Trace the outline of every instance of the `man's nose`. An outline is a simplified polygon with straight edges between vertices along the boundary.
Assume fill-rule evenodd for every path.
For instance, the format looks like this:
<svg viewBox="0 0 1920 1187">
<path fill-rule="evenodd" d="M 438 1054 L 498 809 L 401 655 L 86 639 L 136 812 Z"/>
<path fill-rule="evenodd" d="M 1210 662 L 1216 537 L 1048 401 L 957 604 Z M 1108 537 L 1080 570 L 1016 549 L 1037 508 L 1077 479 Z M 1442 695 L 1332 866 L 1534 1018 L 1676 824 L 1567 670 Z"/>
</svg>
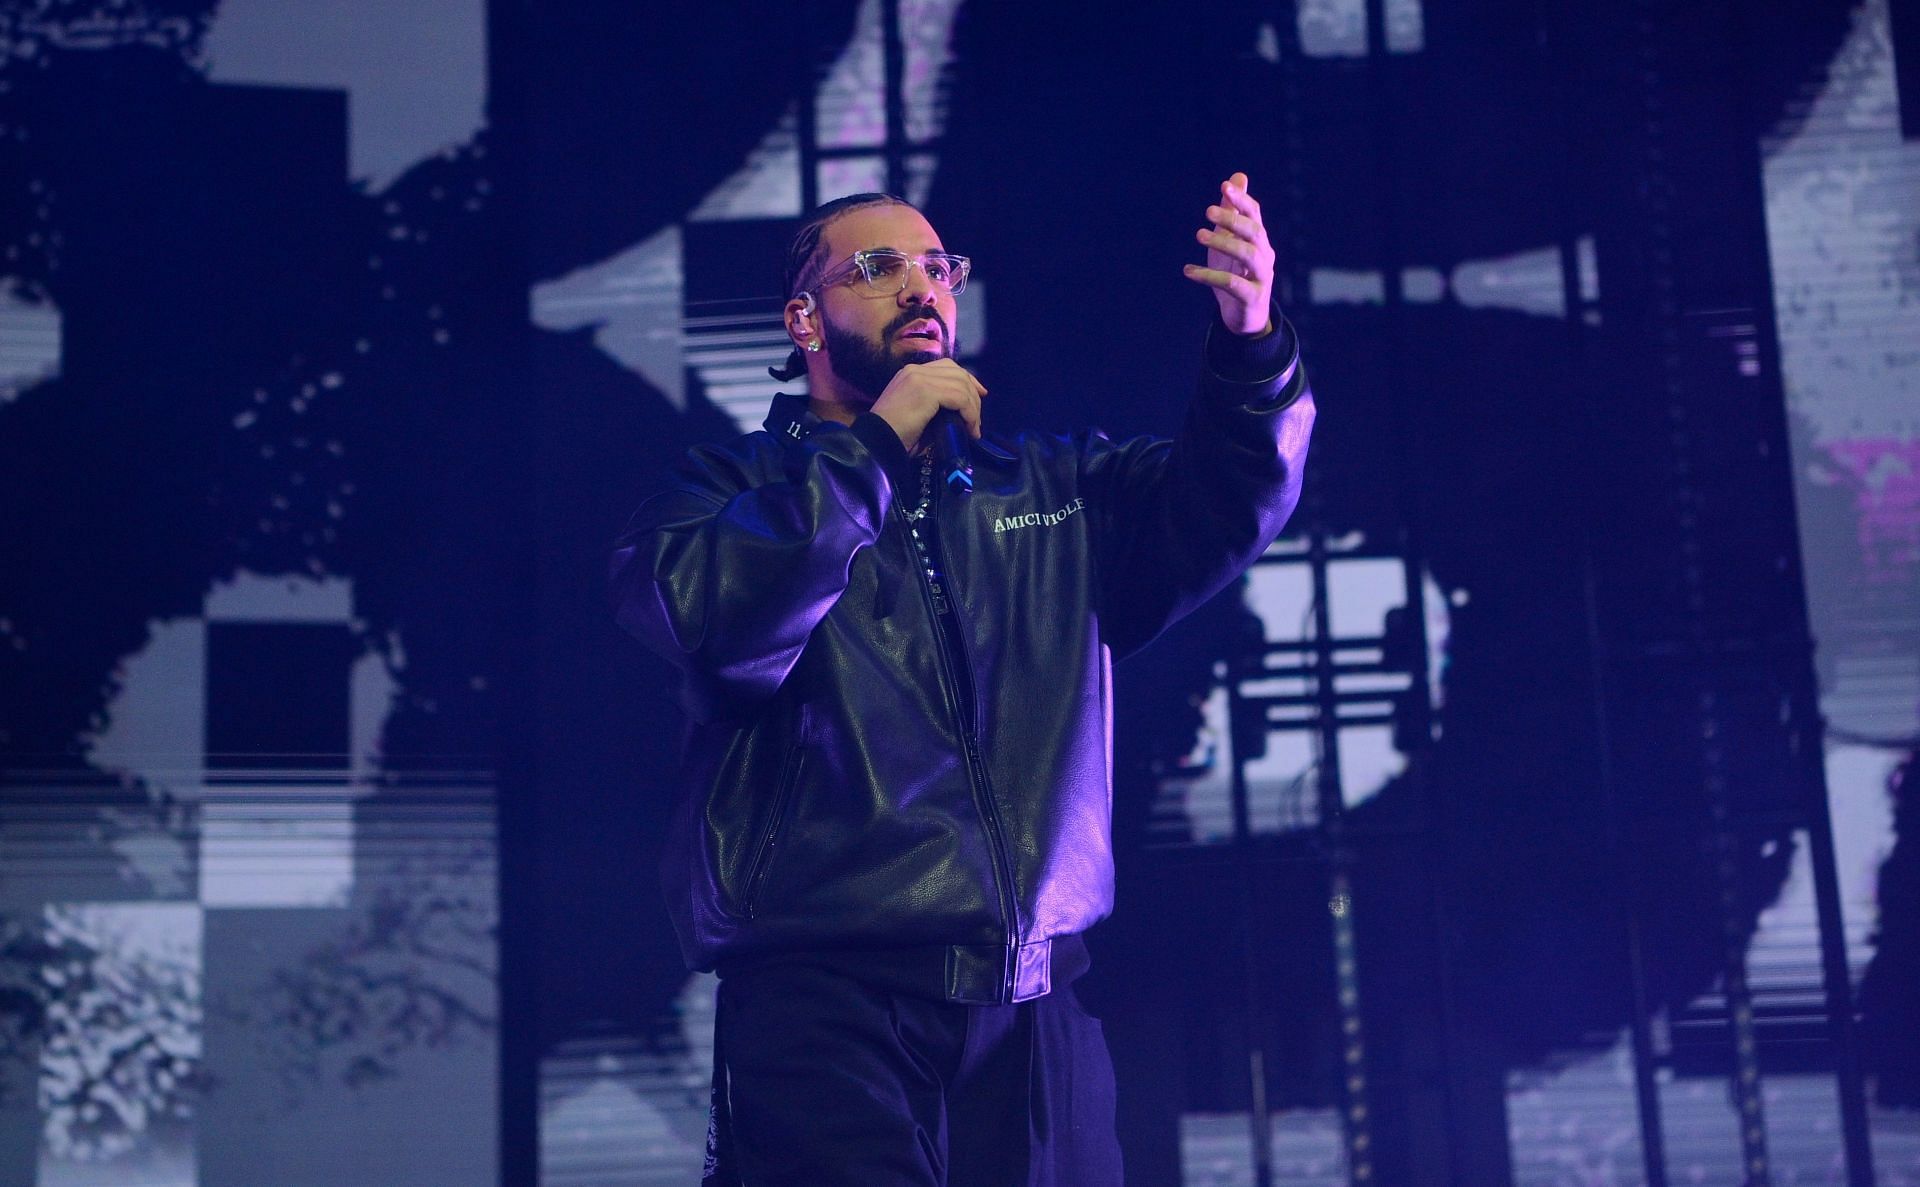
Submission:
<svg viewBox="0 0 1920 1187">
<path fill-rule="evenodd" d="M 925 268 L 916 262 L 910 262 L 907 266 L 907 275 L 906 284 L 902 290 L 900 297 L 903 304 L 936 304 L 939 294 L 939 289 L 931 280 Z"/>
</svg>

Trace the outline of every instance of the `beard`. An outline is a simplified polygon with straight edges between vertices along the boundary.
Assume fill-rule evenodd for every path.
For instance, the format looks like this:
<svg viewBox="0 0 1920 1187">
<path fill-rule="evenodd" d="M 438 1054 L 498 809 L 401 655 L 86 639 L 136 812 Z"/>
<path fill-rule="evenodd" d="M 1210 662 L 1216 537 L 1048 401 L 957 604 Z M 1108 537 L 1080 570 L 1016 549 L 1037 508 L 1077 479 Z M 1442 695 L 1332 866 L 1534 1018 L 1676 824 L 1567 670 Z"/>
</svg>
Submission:
<svg viewBox="0 0 1920 1187">
<path fill-rule="evenodd" d="M 939 312 L 928 305 L 905 310 L 890 322 L 874 340 L 840 327 L 829 317 L 822 316 L 822 335 L 829 352 L 830 366 L 839 378 L 870 401 L 875 400 L 903 367 L 910 364 L 930 362 L 953 355 L 953 338 L 950 328 Z M 940 344 L 937 349 L 931 344 L 901 350 L 893 335 L 909 324 L 920 319 L 931 319 L 939 326 Z"/>
</svg>

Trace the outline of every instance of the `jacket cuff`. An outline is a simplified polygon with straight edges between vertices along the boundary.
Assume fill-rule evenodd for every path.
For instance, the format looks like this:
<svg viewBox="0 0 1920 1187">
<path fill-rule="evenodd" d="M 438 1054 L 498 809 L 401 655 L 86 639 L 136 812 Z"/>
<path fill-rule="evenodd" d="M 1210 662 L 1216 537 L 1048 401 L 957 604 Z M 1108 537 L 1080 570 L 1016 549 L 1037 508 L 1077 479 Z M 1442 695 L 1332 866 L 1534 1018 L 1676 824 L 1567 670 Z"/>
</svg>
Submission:
<svg viewBox="0 0 1920 1187">
<path fill-rule="evenodd" d="M 903 494 L 914 489 L 915 475 L 913 461 L 892 426 L 876 414 L 867 411 L 856 416 L 850 429 L 881 464 L 896 492 Z"/>
<path fill-rule="evenodd" d="M 1219 391 L 1224 401 L 1256 412 L 1277 411 L 1292 403 L 1306 389 L 1304 369 L 1300 362 L 1297 334 L 1277 307 L 1270 307 L 1271 332 L 1259 338 L 1242 337 L 1228 329 L 1216 314 L 1208 333 L 1206 347 L 1207 369 L 1211 385 Z"/>
</svg>

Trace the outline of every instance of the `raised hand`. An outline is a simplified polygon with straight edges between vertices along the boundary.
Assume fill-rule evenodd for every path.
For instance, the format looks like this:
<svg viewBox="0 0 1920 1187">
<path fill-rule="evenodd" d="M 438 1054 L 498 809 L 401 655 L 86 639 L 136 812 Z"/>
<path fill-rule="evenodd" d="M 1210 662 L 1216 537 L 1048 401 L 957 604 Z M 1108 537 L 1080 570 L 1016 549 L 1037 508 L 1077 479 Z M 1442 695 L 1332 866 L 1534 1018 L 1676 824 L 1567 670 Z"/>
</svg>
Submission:
<svg viewBox="0 0 1920 1187">
<path fill-rule="evenodd" d="M 1230 330 L 1244 336 L 1259 336 L 1271 331 L 1270 310 L 1276 255 L 1269 241 L 1258 204 L 1247 191 L 1247 175 L 1237 171 L 1221 185 L 1220 201 L 1205 210 L 1211 226 L 1195 232 L 1198 242 L 1207 248 L 1206 265 L 1187 264 L 1182 271 L 1189 279 L 1212 288 L 1223 321 Z"/>
</svg>

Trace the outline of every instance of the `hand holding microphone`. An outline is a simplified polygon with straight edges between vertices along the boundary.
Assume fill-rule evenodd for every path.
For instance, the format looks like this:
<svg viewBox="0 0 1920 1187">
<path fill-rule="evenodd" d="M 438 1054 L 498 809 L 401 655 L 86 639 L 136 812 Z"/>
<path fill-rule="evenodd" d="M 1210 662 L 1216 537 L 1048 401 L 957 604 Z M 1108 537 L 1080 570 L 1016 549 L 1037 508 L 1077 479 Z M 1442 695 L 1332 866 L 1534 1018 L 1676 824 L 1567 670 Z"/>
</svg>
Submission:
<svg viewBox="0 0 1920 1187">
<path fill-rule="evenodd" d="M 933 450 L 943 486 L 949 492 L 972 490 L 972 472 L 967 460 L 967 440 L 981 434 L 981 399 L 988 390 L 974 376 L 949 357 L 902 367 L 872 406 L 872 411 L 888 422 L 909 450 L 924 446 Z"/>
</svg>

